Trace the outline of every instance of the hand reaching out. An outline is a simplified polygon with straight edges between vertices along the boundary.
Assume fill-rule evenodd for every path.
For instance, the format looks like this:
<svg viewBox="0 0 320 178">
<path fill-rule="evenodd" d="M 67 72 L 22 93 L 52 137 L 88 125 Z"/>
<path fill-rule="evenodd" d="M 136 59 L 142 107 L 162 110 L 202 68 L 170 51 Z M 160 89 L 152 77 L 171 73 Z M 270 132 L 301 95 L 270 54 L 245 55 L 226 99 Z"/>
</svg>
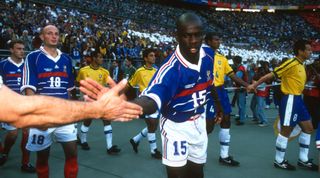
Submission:
<svg viewBox="0 0 320 178">
<path fill-rule="evenodd" d="M 91 79 L 88 79 L 80 81 L 81 86 L 80 89 L 85 95 L 86 100 L 94 101 L 97 106 L 101 112 L 101 117 L 107 120 L 120 121 L 128 121 L 134 118 L 138 118 L 142 113 L 142 109 L 140 106 L 126 101 L 122 98 L 119 95 L 126 85 L 127 81 L 123 80 L 118 84 L 112 83 L 110 84 L 111 88 L 108 88 L 103 86 Z"/>
</svg>

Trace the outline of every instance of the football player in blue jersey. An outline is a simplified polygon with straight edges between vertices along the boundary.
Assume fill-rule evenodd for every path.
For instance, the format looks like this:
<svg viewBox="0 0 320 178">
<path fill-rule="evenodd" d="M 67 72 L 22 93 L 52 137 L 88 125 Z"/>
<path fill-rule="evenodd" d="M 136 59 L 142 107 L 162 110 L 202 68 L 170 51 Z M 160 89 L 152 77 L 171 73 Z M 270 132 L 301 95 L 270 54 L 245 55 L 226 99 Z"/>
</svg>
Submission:
<svg viewBox="0 0 320 178">
<path fill-rule="evenodd" d="M 212 55 L 207 54 L 204 50 L 202 44 L 203 36 L 203 25 L 201 19 L 196 15 L 192 13 L 186 13 L 181 15 L 177 21 L 177 31 L 176 38 L 179 44 L 174 52 L 169 56 L 155 74 L 148 86 L 136 100 L 132 101 L 143 107 L 144 114 L 151 114 L 158 110 L 161 112 L 160 128 L 162 143 L 162 148 L 163 154 L 162 161 L 166 168 L 168 178 L 204 178 L 203 168 L 206 161 L 207 153 L 207 143 L 208 141 L 206 129 L 206 107 L 206 103 L 214 99 L 210 96 L 214 93 L 215 102 L 217 100 L 217 96 L 216 92 L 211 92 L 214 86 L 212 86 L 213 78 L 212 70 L 213 68 L 213 60 Z M 81 81 L 81 90 L 94 100 L 98 98 L 103 93 L 104 87 L 89 79 Z M 216 106 L 217 119 L 220 120 L 222 115 L 221 106 L 218 101 L 215 106 Z"/>
<path fill-rule="evenodd" d="M 34 51 L 27 55 L 24 68 L 23 77 L 23 83 L 21 89 L 27 95 L 33 95 L 37 94 L 41 95 L 52 96 L 65 99 L 69 99 L 69 91 L 74 88 L 74 78 L 72 70 L 71 58 L 67 55 L 63 53 L 57 48 L 59 40 L 59 30 L 53 25 L 47 25 L 41 30 L 40 37 L 43 42 L 43 46 L 41 46 L 39 50 Z M 30 128 L 28 142 L 26 147 L 28 150 L 37 152 L 37 161 L 36 168 L 38 176 L 42 178 L 49 177 L 49 167 L 48 163 L 50 147 L 53 142 L 52 137 L 54 135 L 57 141 L 61 143 L 66 157 L 64 173 L 66 178 L 73 178 L 77 177 L 78 169 L 77 157 L 76 136 L 77 132 L 74 124 L 71 124 L 45 130 L 40 130 L 36 128 Z"/>
<path fill-rule="evenodd" d="M 23 41 L 19 40 L 12 40 L 9 44 L 11 55 L 6 59 L 0 62 L 0 75 L 2 76 L 4 84 L 14 91 L 20 93 L 23 66 L 24 60 L 23 61 L 24 53 L 24 45 Z M 10 124 L 6 123 L 3 123 L 3 127 L 7 132 L 4 143 L 4 147 L 1 153 L 2 155 L 0 158 L 0 166 L 5 164 L 8 158 L 9 153 L 17 138 L 18 134 L 18 129 Z M 27 142 L 28 134 L 28 129 L 23 129 L 22 131 L 21 150 L 22 152 L 21 171 L 31 173 L 35 173 L 35 169 L 29 162 L 29 157 L 30 153 L 25 147 Z"/>
</svg>

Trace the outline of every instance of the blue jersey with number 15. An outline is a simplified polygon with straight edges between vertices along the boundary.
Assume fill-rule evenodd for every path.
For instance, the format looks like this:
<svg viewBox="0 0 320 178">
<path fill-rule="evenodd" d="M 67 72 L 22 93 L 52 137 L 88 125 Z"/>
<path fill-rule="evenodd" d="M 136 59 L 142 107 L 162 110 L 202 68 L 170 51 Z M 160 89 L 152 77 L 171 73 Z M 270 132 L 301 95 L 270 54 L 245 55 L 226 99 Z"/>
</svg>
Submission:
<svg viewBox="0 0 320 178">
<path fill-rule="evenodd" d="M 183 122 L 187 120 L 192 116 L 203 113 L 205 110 L 205 103 L 212 98 L 209 96 L 213 81 L 212 68 L 213 70 L 213 59 L 201 46 L 200 51 L 200 55 L 198 64 L 193 64 L 189 62 L 181 55 L 179 47 L 177 45 L 177 50 L 169 56 L 155 74 L 150 82 L 148 87 L 142 92 L 141 96 L 147 96 L 154 100 L 157 104 L 162 116 L 175 122 Z"/>
</svg>

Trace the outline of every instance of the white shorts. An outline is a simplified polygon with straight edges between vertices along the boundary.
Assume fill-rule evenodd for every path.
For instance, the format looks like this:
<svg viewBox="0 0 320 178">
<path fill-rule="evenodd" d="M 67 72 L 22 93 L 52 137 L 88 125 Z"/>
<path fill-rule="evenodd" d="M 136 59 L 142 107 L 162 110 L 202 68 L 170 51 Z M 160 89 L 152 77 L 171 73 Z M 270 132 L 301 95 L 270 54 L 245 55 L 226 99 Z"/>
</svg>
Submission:
<svg viewBox="0 0 320 178">
<path fill-rule="evenodd" d="M 2 124 L 2 128 L 8 131 L 12 131 L 17 129 L 17 128 L 10 124 L 6 123 L 0 123 L 1 126 Z"/>
<path fill-rule="evenodd" d="M 28 140 L 26 147 L 27 150 L 32 151 L 40 151 L 45 149 L 51 146 L 53 139 L 52 134 L 54 134 L 56 142 L 69 142 L 77 140 L 77 129 L 75 128 L 75 124 L 70 124 L 63 126 L 59 127 L 49 128 L 46 130 L 41 130 L 34 128 L 30 128 Z"/>
<path fill-rule="evenodd" d="M 197 164 L 202 164 L 206 163 L 207 153 L 207 149 L 208 139 L 206 129 L 206 123 L 205 114 L 203 114 L 198 116 L 198 118 L 194 120 L 190 120 L 180 123 L 174 122 L 168 119 L 162 117 L 160 123 L 163 156 L 162 161 L 163 164 L 172 167 L 182 167 L 186 164 L 188 160 Z"/>
</svg>

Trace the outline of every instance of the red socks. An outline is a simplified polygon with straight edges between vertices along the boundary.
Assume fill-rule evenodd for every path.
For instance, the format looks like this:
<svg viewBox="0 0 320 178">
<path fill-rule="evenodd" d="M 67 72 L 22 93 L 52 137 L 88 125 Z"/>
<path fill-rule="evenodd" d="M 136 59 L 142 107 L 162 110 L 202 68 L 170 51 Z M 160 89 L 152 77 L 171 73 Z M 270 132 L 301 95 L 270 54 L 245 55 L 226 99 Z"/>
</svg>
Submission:
<svg viewBox="0 0 320 178">
<path fill-rule="evenodd" d="M 78 173 L 78 168 L 77 157 L 75 156 L 76 157 L 72 157 L 66 158 L 64 172 L 65 178 L 76 178 Z"/>
</svg>

